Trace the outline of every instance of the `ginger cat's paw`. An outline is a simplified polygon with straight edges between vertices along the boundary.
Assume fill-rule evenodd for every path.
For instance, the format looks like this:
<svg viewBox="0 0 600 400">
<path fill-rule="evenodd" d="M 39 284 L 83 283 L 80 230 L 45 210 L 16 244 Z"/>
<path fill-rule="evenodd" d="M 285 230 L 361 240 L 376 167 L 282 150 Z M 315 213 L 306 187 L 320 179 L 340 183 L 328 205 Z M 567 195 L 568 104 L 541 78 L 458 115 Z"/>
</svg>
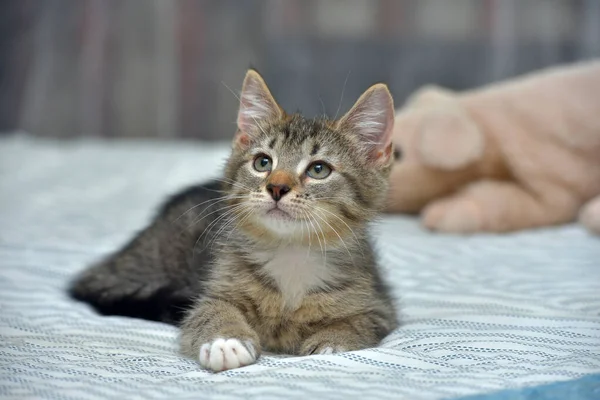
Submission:
<svg viewBox="0 0 600 400">
<path fill-rule="evenodd" d="M 600 195 L 587 203 L 581 210 L 579 216 L 579 221 L 591 232 L 600 235 Z"/>
<path fill-rule="evenodd" d="M 432 203 L 425 208 L 422 214 L 422 222 L 424 226 L 430 230 L 449 233 L 460 233 L 464 234 L 473 233 L 484 229 L 484 222 L 480 207 L 476 202 L 465 198 L 450 198 L 438 200 Z"/>
<path fill-rule="evenodd" d="M 248 365 L 254 363 L 257 358 L 257 353 L 256 348 L 252 340 L 247 340 L 243 341 L 235 338 L 218 338 L 210 342 L 205 343 L 200 346 L 199 359 L 201 366 L 212 371 L 217 372 L 236 368 Z"/>
</svg>

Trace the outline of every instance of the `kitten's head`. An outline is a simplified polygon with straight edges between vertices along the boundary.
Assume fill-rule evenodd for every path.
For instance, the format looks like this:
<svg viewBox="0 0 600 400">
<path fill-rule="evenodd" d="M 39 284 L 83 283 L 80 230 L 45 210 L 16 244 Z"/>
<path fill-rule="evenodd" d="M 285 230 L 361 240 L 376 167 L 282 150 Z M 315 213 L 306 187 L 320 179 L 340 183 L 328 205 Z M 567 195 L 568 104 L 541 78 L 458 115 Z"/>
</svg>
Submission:
<svg viewBox="0 0 600 400">
<path fill-rule="evenodd" d="M 226 167 L 226 188 L 233 202 L 232 213 L 236 215 L 240 227 L 256 237 L 275 238 L 287 237 L 300 241 L 323 239 L 329 244 L 347 236 L 353 228 L 364 224 L 373 218 L 383 205 L 388 187 L 388 176 L 393 162 L 391 137 L 394 119 L 393 100 L 386 86 L 382 84 L 373 85 L 357 101 L 350 111 L 338 120 L 308 119 L 296 114 L 286 114 L 274 99 L 261 76 L 255 70 L 249 70 L 245 78 L 240 98 L 240 106 L 232 152 Z"/>
</svg>

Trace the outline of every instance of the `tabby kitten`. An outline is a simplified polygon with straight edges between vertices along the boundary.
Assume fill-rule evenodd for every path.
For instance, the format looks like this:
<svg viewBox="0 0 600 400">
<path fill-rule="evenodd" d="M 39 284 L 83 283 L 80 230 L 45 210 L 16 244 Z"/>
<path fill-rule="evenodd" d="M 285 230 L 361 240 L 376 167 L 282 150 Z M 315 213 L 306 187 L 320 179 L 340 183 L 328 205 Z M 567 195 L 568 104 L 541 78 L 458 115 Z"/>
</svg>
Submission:
<svg viewBox="0 0 600 400">
<path fill-rule="evenodd" d="M 254 363 L 262 350 L 302 355 L 336 353 L 375 346 L 398 325 L 394 305 L 380 276 L 368 234 L 368 224 L 382 207 L 386 197 L 388 175 L 393 161 L 391 136 L 394 114 L 393 102 L 386 85 L 378 84 L 368 89 L 345 116 L 336 121 L 325 119 L 307 119 L 297 114 L 286 114 L 274 100 L 261 76 L 251 69 L 244 79 L 237 122 L 238 127 L 222 182 L 192 188 L 170 199 L 149 226 L 120 251 L 86 271 L 74 281 L 70 291 L 74 297 L 92 304 L 102 313 L 127 315 L 181 324 L 181 350 L 185 355 L 195 358 L 207 369 L 221 371 Z"/>
</svg>

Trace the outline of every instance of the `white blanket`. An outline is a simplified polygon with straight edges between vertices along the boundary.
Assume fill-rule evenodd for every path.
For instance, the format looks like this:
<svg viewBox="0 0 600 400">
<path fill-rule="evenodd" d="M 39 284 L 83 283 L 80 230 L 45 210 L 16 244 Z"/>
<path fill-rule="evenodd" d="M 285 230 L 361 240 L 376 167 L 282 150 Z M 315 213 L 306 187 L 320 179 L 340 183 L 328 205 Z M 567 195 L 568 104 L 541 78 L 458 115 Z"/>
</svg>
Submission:
<svg viewBox="0 0 600 400">
<path fill-rule="evenodd" d="M 287 358 L 264 355 L 256 365 L 218 374 L 206 373 L 194 362 L 177 355 L 176 327 L 128 318 L 97 316 L 88 306 L 70 300 L 63 291 L 68 280 L 88 263 L 119 246 L 146 223 L 162 198 L 184 186 L 219 174 L 228 147 L 198 143 L 74 142 L 43 142 L 21 135 L 0 139 L 0 397 L 83 399 L 183 398 L 330 399 L 369 398 L 388 399 L 438 399 L 569 379 L 600 371 L 600 239 L 589 236 L 576 225 L 503 236 L 483 235 L 468 238 L 426 234 L 413 219 L 385 216 L 375 229 L 382 265 L 400 302 L 404 325 L 386 339 L 379 348 L 334 355 Z"/>
</svg>

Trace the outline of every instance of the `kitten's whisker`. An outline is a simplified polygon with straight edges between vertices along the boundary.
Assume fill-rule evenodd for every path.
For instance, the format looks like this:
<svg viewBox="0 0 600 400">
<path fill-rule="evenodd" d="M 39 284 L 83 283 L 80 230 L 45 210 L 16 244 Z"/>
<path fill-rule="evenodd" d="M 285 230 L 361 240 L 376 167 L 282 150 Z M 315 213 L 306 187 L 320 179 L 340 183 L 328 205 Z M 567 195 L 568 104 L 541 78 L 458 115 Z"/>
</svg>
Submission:
<svg viewBox="0 0 600 400">
<path fill-rule="evenodd" d="M 323 238 L 323 242 L 324 250 L 323 255 L 325 264 L 327 261 L 327 246 L 326 235 L 325 235 L 321 225 L 317 220 L 315 217 L 314 213 L 310 212 L 310 213 L 318 227 L 320 231 Z"/>
<path fill-rule="evenodd" d="M 303 213 L 307 218 L 305 218 L 303 219 L 303 223 L 305 223 L 307 227 L 308 238 L 309 244 L 309 252 L 310 254 L 311 244 L 311 233 L 310 228 L 308 225 L 308 220 L 307 213 L 304 211 L 302 211 Z"/>
<path fill-rule="evenodd" d="M 318 214 L 315 214 L 318 218 L 322 220 L 325 224 L 329 226 L 332 230 L 338 237 L 347 251 L 351 259 L 352 257 L 348 247 L 343 239 L 337 231 L 332 225 L 328 223 L 326 219 L 322 217 Z"/>
<path fill-rule="evenodd" d="M 334 213 L 322 207 L 316 206 L 314 206 L 315 209 L 326 212 L 336 218 L 345 225 L 352 234 L 354 236 L 356 243 L 360 243 L 357 236 L 351 227 L 340 217 Z"/>
<path fill-rule="evenodd" d="M 204 231 L 198 238 L 195 243 L 194 248 L 196 247 L 199 241 L 203 238 L 202 245 L 202 250 L 207 249 L 208 246 L 212 243 L 216 236 L 214 233 L 213 236 L 209 241 L 208 244 L 206 241 L 214 227 L 218 226 L 216 223 L 209 228 L 205 229 L 205 233 Z M 219 221 L 226 220 L 228 216 L 223 216 L 223 217 L 219 219 Z M 231 213 L 228 215 L 231 216 Z M 211 250 L 212 252 L 212 248 L 211 246 Z"/>
<path fill-rule="evenodd" d="M 189 229 L 188 230 L 192 228 L 203 220 L 211 215 L 212 215 L 236 206 L 237 204 L 231 204 L 219 208 L 203 216 L 200 213 L 199 217 L 201 218 L 197 218 L 185 229 Z"/>
<path fill-rule="evenodd" d="M 245 221 L 248 217 L 254 213 L 253 207 L 248 207 L 246 203 L 243 204 L 245 207 L 238 213 L 236 209 L 229 221 L 225 222 L 221 228 L 213 236 L 211 248 L 212 250 L 212 247 L 216 241 L 226 229 L 232 225 L 236 221 L 238 222 L 232 230 L 231 228 L 228 238 L 230 237 L 233 231 L 237 230 L 237 229 L 241 222 Z"/>
<path fill-rule="evenodd" d="M 227 242 L 228 242 L 230 238 L 232 233 L 237 230 L 237 229 L 241 223 L 245 222 L 254 212 L 255 211 L 251 208 L 248 208 L 247 212 L 245 213 L 243 218 L 239 220 L 235 227 L 232 229 L 231 229 L 227 238 Z"/>
<path fill-rule="evenodd" d="M 226 212 L 219 216 L 207 226 L 199 236 L 196 241 L 194 245 L 194 249 L 195 248 L 200 240 L 203 236 L 208 234 L 219 222 L 225 218 L 226 218 L 234 212 L 242 207 L 246 206 L 243 202 L 242 204 L 237 204 L 232 206 L 232 208 L 226 211 Z"/>
<path fill-rule="evenodd" d="M 304 240 L 304 221 L 303 219 L 299 219 L 298 215 L 296 212 L 295 219 L 295 223 L 296 225 L 298 221 L 302 222 L 300 223 L 301 233 L 300 235 L 301 241 L 302 244 Z M 307 261 L 310 256 L 310 246 L 309 246 L 306 253 L 305 262 Z"/>
<path fill-rule="evenodd" d="M 208 224 L 200 234 L 197 239 L 194 245 L 195 249 L 198 243 L 205 235 L 209 233 L 213 226 L 214 227 L 220 221 L 224 218 L 225 218 L 229 215 L 236 209 L 240 206 L 238 204 L 236 208 L 235 206 L 223 213 L 218 215 L 213 221 Z"/>
<path fill-rule="evenodd" d="M 221 234 L 222 233 L 232 224 L 237 220 L 239 223 L 240 217 L 240 215 L 235 215 L 235 212 L 231 219 L 224 223 L 220 229 L 213 235 L 213 237 L 207 245 L 208 246 L 210 245 L 212 252 L 214 244 Z"/>
<path fill-rule="evenodd" d="M 333 119 L 334 120 L 336 120 L 342 105 L 344 94 L 345 88 L 349 77 L 351 72 L 351 70 L 349 70 L 344 82 L 338 107 L 335 115 Z"/>
<path fill-rule="evenodd" d="M 328 197 L 318 197 L 314 199 L 317 200 L 319 201 L 322 200 L 347 200 L 347 197 L 337 196 L 332 196 Z M 376 210 L 371 208 L 363 207 L 362 208 L 363 210 L 371 212 L 378 211 Z"/>
<path fill-rule="evenodd" d="M 245 203 L 241 203 L 236 205 L 219 216 L 206 227 L 205 232 L 200 236 L 205 235 L 205 237 L 204 241 L 206 241 L 206 238 L 213 228 L 217 227 L 219 223 L 220 222 L 227 218 L 231 217 L 237 211 L 245 207 Z"/>
<path fill-rule="evenodd" d="M 207 214 L 203 216 L 201 215 L 207 210 L 203 210 L 203 212 L 198 215 L 188 226 L 184 226 L 179 233 L 180 235 L 184 233 L 183 232 L 191 230 L 193 228 L 203 220 L 214 214 L 219 213 L 222 211 L 232 207 L 236 205 L 227 205 L 214 210 Z"/>
<path fill-rule="evenodd" d="M 214 180 L 231 185 L 237 188 L 246 190 L 250 191 L 254 190 L 252 188 L 239 182 L 226 178 L 218 178 Z"/>
<path fill-rule="evenodd" d="M 224 83 L 226 82 L 222 81 L 221 82 L 233 95 L 240 103 L 241 101 L 241 100 L 239 96 L 226 84 Z"/>
<path fill-rule="evenodd" d="M 231 224 L 236 220 L 237 215 L 235 213 L 231 215 L 231 218 L 229 218 L 224 222 L 221 225 L 217 230 L 217 232 L 213 234 L 209 241 L 206 245 L 206 247 L 210 246 L 211 250 L 211 252 L 213 251 L 213 247 L 216 240 L 223 231 Z"/>
<path fill-rule="evenodd" d="M 251 117 L 255 122 L 256 127 L 258 127 L 263 134 L 266 135 L 266 132 L 265 131 L 260 124 L 253 115 L 252 117 L 251 115 Z"/>
<path fill-rule="evenodd" d="M 186 214 L 195 209 L 207 203 L 213 202 L 213 203 L 206 207 L 206 209 L 220 202 L 232 199 L 245 197 L 243 196 L 226 195 L 221 197 L 207 200 L 201 203 L 195 205 L 191 207 L 184 212 L 174 220 L 172 222 L 176 222 L 182 217 Z M 204 209 L 203 212 L 205 211 Z"/>
<path fill-rule="evenodd" d="M 319 243 L 321 250 L 322 255 L 325 257 L 325 254 L 323 245 L 321 241 L 321 239 L 316 229 L 312 219 L 314 219 L 314 217 L 311 218 L 310 212 L 311 211 L 307 210 L 307 215 L 309 219 L 310 224 L 311 224 L 319 242 Z"/>
<path fill-rule="evenodd" d="M 230 178 L 224 177 L 220 177 L 222 178 L 216 178 L 215 180 L 225 183 L 235 184 L 239 185 L 239 186 L 247 189 L 252 190 L 252 188 L 240 182 L 234 180 Z"/>
<path fill-rule="evenodd" d="M 217 189 L 212 189 L 205 187 L 204 186 L 204 190 L 217 193 L 227 194 L 229 193 L 225 190 Z M 216 178 L 213 178 L 214 181 L 218 181 L 220 179 Z"/>
<path fill-rule="evenodd" d="M 315 217 L 314 213 L 311 213 L 320 230 L 323 237 L 324 249 L 324 260 L 326 263 L 327 253 L 327 238 L 322 227 L 321 223 L 319 223 Z"/>
<path fill-rule="evenodd" d="M 356 245 L 357 245 L 360 250 L 362 256 L 364 257 L 364 253 L 363 246 L 361 246 L 360 241 L 358 237 L 352 228 L 344 220 L 336 214 L 330 211 L 325 208 L 317 206 L 314 207 L 317 209 L 326 212 L 339 220 L 341 223 L 345 225 L 352 234 Z"/>
<path fill-rule="evenodd" d="M 325 118 L 327 115 L 324 103 L 320 95 L 319 94 L 318 98 L 322 107 L 323 115 Z"/>
<path fill-rule="evenodd" d="M 221 81 L 221 82 L 234 96 L 241 104 L 241 100 L 239 96 L 235 94 L 235 93 L 229 86 L 224 83 L 224 81 Z M 256 127 L 258 127 L 261 131 L 262 133 L 266 135 L 266 133 L 259 123 L 257 119 L 252 115 L 249 116 L 254 120 Z"/>
</svg>

